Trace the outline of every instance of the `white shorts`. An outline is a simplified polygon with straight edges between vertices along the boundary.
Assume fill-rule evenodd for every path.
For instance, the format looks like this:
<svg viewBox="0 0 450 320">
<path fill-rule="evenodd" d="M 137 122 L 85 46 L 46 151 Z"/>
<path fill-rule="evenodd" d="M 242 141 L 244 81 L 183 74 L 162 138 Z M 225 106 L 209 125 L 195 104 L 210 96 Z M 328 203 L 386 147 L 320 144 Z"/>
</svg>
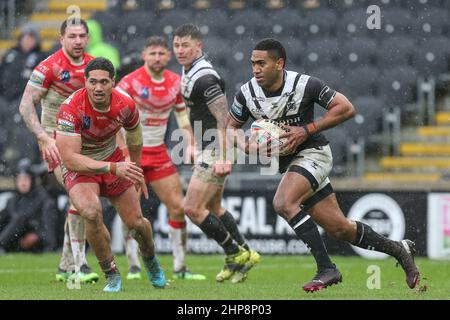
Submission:
<svg viewBox="0 0 450 320">
<path fill-rule="evenodd" d="M 299 152 L 290 163 L 287 170 L 289 172 L 296 172 L 304 176 L 308 179 L 311 184 L 312 188 L 315 193 L 322 189 L 330 183 L 330 181 L 328 177 L 332 169 L 333 159 L 331 149 L 329 145 L 305 149 Z"/>
<path fill-rule="evenodd" d="M 214 174 L 213 170 L 213 166 L 220 157 L 215 153 L 216 149 L 206 149 L 204 150 L 196 150 L 196 159 L 194 167 L 193 176 L 194 177 L 204 182 L 221 186 L 225 185 L 226 177 L 220 177 Z"/>
</svg>

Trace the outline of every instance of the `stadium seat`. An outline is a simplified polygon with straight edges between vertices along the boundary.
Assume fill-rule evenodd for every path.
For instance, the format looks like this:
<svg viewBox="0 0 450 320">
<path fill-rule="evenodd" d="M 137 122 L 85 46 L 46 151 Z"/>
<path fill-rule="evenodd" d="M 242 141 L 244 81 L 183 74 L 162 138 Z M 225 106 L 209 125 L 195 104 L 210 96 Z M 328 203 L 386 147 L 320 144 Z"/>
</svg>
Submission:
<svg viewBox="0 0 450 320">
<path fill-rule="evenodd" d="M 194 21 L 199 27 L 202 34 L 209 36 L 222 36 L 226 35 L 226 29 L 229 28 L 229 20 L 228 15 L 226 11 L 221 9 L 211 9 L 207 10 L 203 10 L 196 13 L 194 17 Z"/>
<path fill-rule="evenodd" d="M 93 15 L 92 19 L 96 20 L 102 27 L 103 34 L 106 41 L 113 41 L 117 40 L 119 25 L 117 22 L 119 18 L 118 17 L 119 15 L 115 13 L 111 10 L 107 11 L 98 11 Z"/>
<path fill-rule="evenodd" d="M 231 80 L 231 75 L 232 73 L 230 69 L 228 68 L 224 68 L 224 67 L 213 64 L 214 68 L 216 71 L 225 82 L 226 86 L 226 90 L 230 89 L 227 87 L 232 87 Z M 232 92 L 233 94 L 235 93 L 233 92 Z"/>
<path fill-rule="evenodd" d="M 373 150 L 377 146 L 379 139 L 379 134 L 381 133 L 381 129 L 383 113 L 383 103 L 381 99 L 373 96 L 366 96 L 357 98 L 351 101 L 358 113 L 354 117 L 346 121 L 344 125 L 348 133 L 347 138 L 349 142 L 357 142 L 362 138 L 364 142 L 366 151 Z"/>
<path fill-rule="evenodd" d="M 221 2 L 224 7 L 228 8 L 229 11 L 236 11 L 236 12 L 240 10 L 250 9 L 254 7 L 255 1 L 253 0 L 222 0 Z"/>
<path fill-rule="evenodd" d="M 343 83 L 343 93 L 347 96 L 352 99 L 359 96 L 376 95 L 377 91 L 377 87 L 380 74 L 379 69 L 367 66 L 363 66 L 356 68 L 347 70 Z"/>
<path fill-rule="evenodd" d="M 151 15 L 147 12 L 141 11 L 131 11 L 124 15 L 120 19 L 122 20 L 119 26 L 118 32 L 119 38 L 118 40 L 124 45 L 127 45 L 128 42 L 134 39 L 145 37 L 147 37 L 152 34 L 154 34 L 155 28 L 156 17 Z"/>
<path fill-rule="evenodd" d="M 177 8 L 177 2 L 179 1 L 173 0 L 155 0 L 155 3 L 156 9 L 161 11 L 161 12 L 165 11 L 169 11 L 174 9 Z"/>
<path fill-rule="evenodd" d="M 397 66 L 406 66 L 411 64 L 412 54 L 416 47 L 415 41 L 413 39 L 405 37 L 396 37 L 392 38 L 388 37 L 382 40 L 379 58 L 378 65 L 383 68 L 389 68 Z"/>
<path fill-rule="evenodd" d="M 416 12 L 420 12 L 423 10 L 427 10 L 434 7 L 435 8 L 449 8 L 448 5 L 448 1 L 446 0 L 401 0 L 401 5 L 406 8 L 412 11 Z"/>
<path fill-rule="evenodd" d="M 297 65 L 301 64 L 303 58 L 305 53 L 306 49 L 305 45 L 297 38 L 295 37 L 288 37 L 290 38 L 285 38 L 279 39 L 285 48 L 286 52 L 287 58 L 286 64 L 289 66 L 290 65 Z"/>
<path fill-rule="evenodd" d="M 108 11 L 110 12 L 112 11 L 118 14 L 124 14 L 131 11 L 138 10 L 151 10 L 153 11 L 159 8 L 157 6 L 159 1 L 155 0 L 112 0 L 114 1 L 109 1 L 108 6 Z"/>
<path fill-rule="evenodd" d="M 426 10 L 422 10 L 418 12 L 418 16 L 415 20 L 414 27 L 414 34 L 418 37 L 434 37 L 448 34 L 449 30 L 450 13 L 448 8 L 446 9 L 430 8 Z"/>
<path fill-rule="evenodd" d="M 437 37 L 435 38 L 427 38 L 418 45 L 415 50 L 413 54 L 413 66 L 418 70 L 420 75 L 427 77 L 432 76 L 437 76 L 443 73 L 449 73 L 449 66 L 450 40 L 445 37 Z"/>
<path fill-rule="evenodd" d="M 328 67 L 324 67 L 313 70 L 309 75 L 313 76 L 322 80 L 323 81 L 333 89 L 336 90 L 340 91 L 343 85 L 344 75 L 341 69 L 336 68 L 331 66 L 326 66 Z"/>
<path fill-rule="evenodd" d="M 380 30 L 369 30 L 367 27 L 367 20 L 368 16 L 365 8 L 363 9 L 357 9 L 351 10 L 344 12 L 339 20 L 338 20 L 336 28 L 336 34 L 338 38 L 342 40 L 346 38 L 363 37 L 369 36 L 372 37 L 376 37 Z"/>
<path fill-rule="evenodd" d="M 333 38 L 321 38 L 312 40 L 307 43 L 307 50 L 306 48 L 302 62 L 306 71 L 312 70 L 317 68 L 331 65 L 332 66 L 336 65 L 339 61 L 340 56 L 339 51 L 338 40 Z"/>
<path fill-rule="evenodd" d="M 270 10 L 279 10 L 287 7 L 288 6 L 290 1 L 288 0 L 266 0 L 264 5 L 265 9 Z"/>
<path fill-rule="evenodd" d="M 162 12 L 159 21 L 159 28 L 160 32 L 166 36 L 171 36 L 174 30 L 179 26 L 186 23 L 193 23 L 192 11 L 187 9 L 173 9 L 168 11 Z"/>
<path fill-rule="evenodd" d="M 333 173 L 337 175 L 341 175 L 345 174 L 345 166 L 347 155 L 347 141 L 349 134 L 347 127 L 347 123 L 343 123 L 345 124 L 330 129 L 324 132 L 325 136 L 330 143 L 330 145 L 333 157 Z"/>
<path fill-rule="evenodd" d="M 413 31 L 414 18 L 412 17 L 411 12 L 407 9 L 399 8 L 381 9 L 381 15 L 382 27 L 383 33 L 378 33 L 381 37 L 390 36 L 397 36 L 412 33 Z"/>
<path fill-rule="evenodd" d="M 219 66 L 225 69 L 229 65 L 232 58 L 232 53 L 230 50 L 231 45 L 226 39 L 214 37 L 207 37 L 204 41 L 204 51 L 213 63 L 215 66 Z"/>
<path fill-rule="evenodd" d="M 303 11 L 313 10 L 321 8 L 326 8 L 328 3 L 328 0 L 292 0 L 292 2 L 291 6 L 300 11 L 305 12 Z"/>
<path fill-rule="evenodd" d="M 236 93 L 243 84 L 250 80 L 253 76 L 252 71 L 250 66 L 246 67 L 243 67 L 242 70 L 233 70 L 233 71 L 230 75 L 229 80 L 230 78 L 228 85 L 227 83 L 227 87 L 232 96 Z"/>
<path fill-rule="evenodd" d="M 353 129 L 355 129 L 354 135 L 364 137 L 366 142 L 372 143 L 376 141 L 372 137 L 381 131 L 384 104 L 383 100 L 378 97 L 374 96 L 361 96 L 352 100 L 352 103 L 357 111 L 357 115 L 353 118 L 352 122 L 350 119 L 348 128 L 350 132 L 353 132 Z"/>
<path fill-rule="evenodd" d="M 246 39 L 242 39 L 231 43 L 231 50 L 229 50 L 229 54 L 231 55 L 230 66 L 231 69 L 238 70 L 241 68 L 244 68 L 244 66 L 251 66 L 250 61 L 251 56 L 255 43 L 252 39 L 248 38 Z"/>
<path fill-rule="evenodd" d="M 341 67 L 344 69 L 349 68 L 353 68 L 365 65 L 369 66 L 373 66 L 376 64 L 378 56 L 378 45 L 376 41 L 370 38 L 357 38 L 353 39 L 350 39 L 342 43 L 341 48 L 342 59 L 341 60 Z"/>
<path fill-rule="evenodd" d="M 385 69 L 379 80 L 379 95 L 386 103 L 386 107 L 393 107 L 397 106 L 401 107 L 407 103 L 411 103 L 414 99 L 417 80 L 417 71 L 410 67 L 394 67 L 396 68 Z"/>
<path fill-rule="evenodd" d="M 299 31 L 300 36 L 304 36 L 308 39 L 319 37 L 327 37 L 332 36 L 336 27 L 337 17 L 335 11 L 328 9 L 318 9 L 305 12 L 305 18 L 301 21 Z"/>
<path fill-rule="evenodd" d="M 232 17 L 230 23 L 230 28 L 232 28 L 231 38 L 230 39 L 238 37 L 267 37 L 271 30 L 271 26 L 267 22 L 267 17 L 265 16 L 263 11 L 251 10 L 240 10 L 232 13 Z"/>
<path fill-rule="evenodd" d="M 403 0 L 380 0 L 382 1 L 378 1 L 381 8 L 394 8 L 401 7 L 402 3 Z M 373 4 L 379 4 L 377 3 L 372 2 L 374 1 L 369 0 L 367 2 L 368 5 Z M 421 1 L 423 0 L 419 0 L 417 1 Z"/>
<path fill-rule="evenodd" d="M 369 4 L 367 3 L 373 1 L 363 0 L 332 0 L 334 1 L 329 1 L 328 6 L 331 9 L 342 12 L 355 9 L 367 8 Z"/>
<path fill-rule="evenodd" d="M 302 18 L 298 11 L 287 9 L 279 10 L 273 12 L 269 12 L 268 17 L 269 25 L 273 26 L 272 27 L 271 32 L 274 37 L 283 37 L 292 36 L 298 38 L 298 28 L 300 21 L 301 23 Z"/>
</svg>

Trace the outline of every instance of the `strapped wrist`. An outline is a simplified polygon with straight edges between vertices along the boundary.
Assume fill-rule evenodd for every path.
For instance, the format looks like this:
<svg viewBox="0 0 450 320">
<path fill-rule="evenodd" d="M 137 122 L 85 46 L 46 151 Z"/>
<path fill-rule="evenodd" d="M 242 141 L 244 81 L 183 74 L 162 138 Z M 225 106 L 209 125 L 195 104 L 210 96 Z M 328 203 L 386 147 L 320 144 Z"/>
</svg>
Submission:
<svg viewBox="0 0 450 320">
<path fill-rule="evenodd" d="M 115 162 L 110 162 L 109 165 L 109 172 L 114 175 L 116 175 L 117 171 L 117 163 Z"/>
<path fill-rule="evenodd" d="M 308 124 L 303 126 L 303 128 L 308 135 L 312 135 L 316 133 L 317 131 L 317 129 L 314 123 L 315 122 L 312 122 Z"/>
</svg>

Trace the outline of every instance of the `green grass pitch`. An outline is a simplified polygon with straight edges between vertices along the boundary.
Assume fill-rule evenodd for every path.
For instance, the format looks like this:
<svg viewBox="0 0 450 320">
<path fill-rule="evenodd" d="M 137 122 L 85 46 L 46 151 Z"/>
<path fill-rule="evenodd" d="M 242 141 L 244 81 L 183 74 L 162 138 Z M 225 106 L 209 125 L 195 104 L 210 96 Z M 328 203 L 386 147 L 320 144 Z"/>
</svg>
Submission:
<svg viewBox="0 0 450 320">
<path fill-rule="evenodd" d="M 419 289 L 409 290 L 404 280 L 404 274 L 401 268 L 395 268 L 395 259 L 379 260 L 369 260 L 353 257 L 333 257 L 334 262 L 338 265 L 343 275 L 343 283 L 315 293 L 304 293 L 300 286 L 314 275 L 315 267 L 312 256 L 262 256 L 262 262 L 251 270 L 248 278 L 243 284 L 215 283 L 215 274 L 222 268 L 223 257 L 218 255 L 210 256 L 188 256 L 187 263 L 192 270 L 203 273 L 209 278 L 205 281 L 194 281 L 178 280 L 172 281 L 168 289 L 162 290 L 151 287 L 145 275 L 142 280 L 128 281 L 124 279 L 124 292 L 113 294 L 102 293 L 104 282 L 103 275 L 98 283 L 81 285 L 81 289 L 68 289 L 65 284 L 56 282 L 54 275 L 60 256 L 56 254 L 33 255 L 27 254 L 10 254 L 0 256 L 0 299 L 24 299 L 28 300 L 39 299 L 80 299 L 84 300 L 115 299 L 211 300 L 244 300 L 277 299 L 288 300 L 311 299 L 450 299 L 450 261 L 433 261 L 423 258 L 416 259 L 422 275 L 422 279 Z M 380 271 L 380 289 L 368 289 L 367 284 L 368 280 L 373 274 L 368 272 L 368 266 L 377 265 Z M 168 278 L 172 276 L 171 270 L 171 255 L 159 255 L 160 259 Z M 124 277 L 127 269 L 125 256 L 118 256 L 117 262 Z M 92 268 L 99 273 L 99 268 L 94 256 L 89 255 L 88 260 Z"/>
</svg>

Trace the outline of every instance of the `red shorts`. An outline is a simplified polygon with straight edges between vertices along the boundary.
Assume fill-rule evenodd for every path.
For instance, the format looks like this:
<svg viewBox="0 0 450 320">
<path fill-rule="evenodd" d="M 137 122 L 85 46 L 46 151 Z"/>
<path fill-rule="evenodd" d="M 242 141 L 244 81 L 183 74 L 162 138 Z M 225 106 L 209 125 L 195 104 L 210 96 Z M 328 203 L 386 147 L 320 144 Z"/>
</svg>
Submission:
<svg viewBox="0 0 450 320">
<path fill-rule="evenodd" d="M 147 184 L 154 181 L 164 178 L 178 172 L 170 157 L 167 148 L 165 144 L 162 145 L 154 147 L 144 147 L 142 153 L 141 166 L 144 171 L 145 181 Z"/>
<path fill-rule="evenodd" d="M 64 176 L 64 181 L 67 192 L 69 193 L 70 189 L 77 184 L 82 183 L 97 183 L 100 187 L 100 196 L 110 197 L 111 196 L 116 196 L 121 194 L 134 184 L 128 180 L 116 176 L 109 173 L 97 175 L 80 173 L 76 172 L 68 171 Z M 125 160 L 121 150 L 117 148 L 112 155 L 102 161 L 115 162 L 120 162 Z"/>
</svg>

